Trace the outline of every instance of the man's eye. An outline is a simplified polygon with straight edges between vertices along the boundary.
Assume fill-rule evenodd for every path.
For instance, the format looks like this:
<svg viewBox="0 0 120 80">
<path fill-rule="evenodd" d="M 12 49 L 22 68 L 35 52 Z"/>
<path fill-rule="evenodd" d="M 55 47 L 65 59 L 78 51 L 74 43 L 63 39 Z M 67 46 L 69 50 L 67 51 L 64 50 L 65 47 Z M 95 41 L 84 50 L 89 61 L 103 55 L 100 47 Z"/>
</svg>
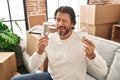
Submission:
<svg viewBox="0 0 120 80">
<path fill-rule="evenodd" d="M 67 23 L 67 21 L 65 20 L 63 20 L 63 23 Z"/>
<path fill-rule="evenodd" d="M 58 22 L 60 22 L 60 19 L 55 20 Z"/>
</svg>

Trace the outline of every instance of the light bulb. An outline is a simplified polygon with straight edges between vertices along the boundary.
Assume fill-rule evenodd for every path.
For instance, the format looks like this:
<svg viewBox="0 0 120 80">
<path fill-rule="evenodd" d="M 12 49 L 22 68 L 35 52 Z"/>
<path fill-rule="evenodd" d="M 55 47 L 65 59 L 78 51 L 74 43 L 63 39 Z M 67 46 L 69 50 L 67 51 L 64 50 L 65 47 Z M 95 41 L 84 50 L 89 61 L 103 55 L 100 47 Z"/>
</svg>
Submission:
<svg viewBox="0 0 120 80">
<path fill-rule="evenodd" d="M 86 27 L 83 27 L 80 29 L 80 33 L 82 37 L 87 37 L 88 31 Z"/>
<path fill-rule="evenodd" d="M 49 23 L 47 22 L 45 22 L 43 23 L 44 29 L 43 35 L 48 35 L 49 33 Z"/>
</svg>

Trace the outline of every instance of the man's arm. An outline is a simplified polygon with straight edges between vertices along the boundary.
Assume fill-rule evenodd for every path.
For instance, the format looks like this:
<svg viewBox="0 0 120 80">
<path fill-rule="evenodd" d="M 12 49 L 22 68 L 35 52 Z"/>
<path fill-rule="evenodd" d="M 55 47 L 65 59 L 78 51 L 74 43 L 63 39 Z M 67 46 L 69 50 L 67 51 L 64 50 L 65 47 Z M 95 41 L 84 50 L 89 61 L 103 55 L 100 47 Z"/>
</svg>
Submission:
<svg viewBox="0 0 120 80">
<path fill-rule="evenodd" d="M 41 69 L 40 67 L 43 67 L 43 66 L 41 66 L 44 63 L 44 61 L 46 61 L 46 52 L 45 49 L 48 44 L 48 40 L 49 39 L 48 36 L 44 36 L 40 38 L 38 42 L 37 48 L 33 55 L 30 57 L 30 59 L 29 59 L 29 67 L 32 70 L 32 72 L 35 72 L 37 70 Z M 43 68 L 42 69 L 43 69 Z"/>
<path fill-rule="evenodd" d="M 40 68 L 42 64 L 46 58 L 46 54 L 45 53 L 41 54 L 41 55 L 37 53 L 37 52 L 36 50 L 30 58 L 29 61 L 29 67 L 32 71 L 33 72 L 34 72 L 40 69 Z"/>
<path fill-rule="evenodd" d="M 98 53 L 95 48 L 96 47 L 94 43 L 90 40 L 84 37 L 83 37 L 82 41 L 84 44 L 84 49 L 86 54 L 87 62 L 87 66 L 88 64 L 87 68 L 89 73 L 98 79 L 100 79 L 106 76 L 108 70 L 106 62 Z"/>
<path fill-rule="evenodd" d="M 108 68 L 106 62 L 99 54 L 96 50 L 95 48 L 94 52 L 95 54 L 95 58 L 93 59 L 92 60 L 86 57 L 87 59 L 87 69 L 88 73 L 89 73 L 95 77 L 95 78 L 100 79 L 104 78 L 107 74 Z"/>
</svg>

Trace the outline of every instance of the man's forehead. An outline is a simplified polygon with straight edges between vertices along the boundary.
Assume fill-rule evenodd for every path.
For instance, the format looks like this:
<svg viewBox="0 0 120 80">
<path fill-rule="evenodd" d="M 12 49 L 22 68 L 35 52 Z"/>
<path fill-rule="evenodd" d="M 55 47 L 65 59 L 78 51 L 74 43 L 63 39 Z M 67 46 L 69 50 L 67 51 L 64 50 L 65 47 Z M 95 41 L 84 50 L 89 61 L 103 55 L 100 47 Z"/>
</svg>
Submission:
<svg viewBox="0 0 120 80">
<path fill-rule="evenodd" d="M 67 13 L 58 12 L 56 16 L 57 19 L 59 17 L 64 18 L 70 18 L 70 15 Z"/>
</svg>

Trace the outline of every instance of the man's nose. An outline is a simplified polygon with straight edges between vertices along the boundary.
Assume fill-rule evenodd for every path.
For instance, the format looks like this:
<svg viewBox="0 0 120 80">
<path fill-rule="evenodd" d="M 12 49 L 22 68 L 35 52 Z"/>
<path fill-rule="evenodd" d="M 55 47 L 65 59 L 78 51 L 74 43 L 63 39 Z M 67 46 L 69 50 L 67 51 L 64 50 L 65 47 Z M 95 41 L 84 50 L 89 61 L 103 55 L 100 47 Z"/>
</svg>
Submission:
<svg viewBox="0 0 120 80">
<path fill-rule="evenodd" d="M 59 23 L 60 26 L 63 26 L 64 24 L 63 20 L 62 22 L 61 20 Z"/>
</svg>

